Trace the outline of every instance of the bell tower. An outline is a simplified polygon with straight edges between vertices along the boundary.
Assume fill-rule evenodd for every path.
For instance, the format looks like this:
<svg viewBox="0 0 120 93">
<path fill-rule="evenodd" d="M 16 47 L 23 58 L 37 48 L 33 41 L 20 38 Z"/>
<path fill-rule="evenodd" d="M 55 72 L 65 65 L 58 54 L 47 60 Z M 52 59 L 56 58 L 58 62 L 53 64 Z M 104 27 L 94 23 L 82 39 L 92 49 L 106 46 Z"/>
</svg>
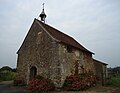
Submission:
<svg viewBox="0 0 120 93">
<path fill-rule="evenodd" d="M 44 8 L 44 2 L 43 4 L 43 8 L 41 14 L 38 16 L 41 18 L 41 22 L 42 20 L 45 24 L 46 13 L 45 15 Z"/>
</svg>

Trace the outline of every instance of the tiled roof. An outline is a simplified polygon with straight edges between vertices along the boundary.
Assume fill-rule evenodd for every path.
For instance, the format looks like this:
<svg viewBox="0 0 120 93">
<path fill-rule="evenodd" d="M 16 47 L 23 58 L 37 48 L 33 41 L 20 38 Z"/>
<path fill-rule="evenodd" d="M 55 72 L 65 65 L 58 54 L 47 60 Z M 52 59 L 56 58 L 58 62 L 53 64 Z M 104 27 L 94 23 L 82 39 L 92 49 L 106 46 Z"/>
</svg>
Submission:
<svg viewBox="0 0 120 93">
<path fill-rule="evenodd" d="M 79 49 L 90 53 L 95 54 L 93 53 L 92 52 L 88 50 L 80 44 L 74 39 L 71 37 L 56 29 L 51 26 L 48 25 L 36 19 L 35 20 L 41 24 L 44 28 L 52 37 L 56 39 L 62 43 L 66 44 Z"/>
</svg>

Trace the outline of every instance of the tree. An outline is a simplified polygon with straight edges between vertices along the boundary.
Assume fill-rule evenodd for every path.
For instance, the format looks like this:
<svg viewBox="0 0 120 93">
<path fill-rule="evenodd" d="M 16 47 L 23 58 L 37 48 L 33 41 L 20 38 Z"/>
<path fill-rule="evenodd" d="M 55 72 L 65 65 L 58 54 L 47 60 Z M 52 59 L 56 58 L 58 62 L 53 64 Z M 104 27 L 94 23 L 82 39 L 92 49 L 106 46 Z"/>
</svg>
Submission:
<svg viewBox="0 0 120 93">
<path fill-rule="evenodd" d="M 1 71 L 12 71 L 12 68 L 8 66 L 3 66 L 0 70 Z"/>
<path fill-rule="evenodd" d="M 112 71 L 117 74 L 120 74 L 120 67 L 115 67 L 115 69 L 114 67 Z"/>
</svg>

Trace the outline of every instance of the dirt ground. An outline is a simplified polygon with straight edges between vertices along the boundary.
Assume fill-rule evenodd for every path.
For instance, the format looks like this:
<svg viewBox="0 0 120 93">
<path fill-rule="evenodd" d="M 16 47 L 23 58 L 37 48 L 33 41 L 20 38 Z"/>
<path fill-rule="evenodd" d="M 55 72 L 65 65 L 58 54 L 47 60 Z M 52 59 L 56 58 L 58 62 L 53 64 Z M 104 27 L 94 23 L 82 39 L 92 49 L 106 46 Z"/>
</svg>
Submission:
<svg viewBox="0 0 120 93">
<path fill-rule="evenodd" d="M 67 91 L 55 92 L 51 92 L 54 93 L 120 93 L 120 88 L 109 87 L 101 86 L 95 86 L 97 87 L 93 87 L 87 90 L 83 91 Z"/>
<path fill-rule="evenodd" d="M 21 86 L 23 87 L 17 86 L 13 86 L 13 81 L 2 81 L 4 82 L 0 82 L 0 93 L 28 93 L 27 88 L 24 86 L 25 87 Z"/>
<path fill-rule="evenodd" d="M 107 87 L 103 86 L 105 87 L 101 86 L 95 86 L 97 87 L 93 87 L 85 91 L 66 91 L 52 92 L 49 93 L 120 93 L 120 86 L 119 88 L 111 87 Z M 13 82 L 9 81 L 5 82 L 7 81 L 3 82 L 0 82 L 0 93 L 30 93 L 27 91 L 27 87 L 23 87 L 13 86 Z"/>
</svg>

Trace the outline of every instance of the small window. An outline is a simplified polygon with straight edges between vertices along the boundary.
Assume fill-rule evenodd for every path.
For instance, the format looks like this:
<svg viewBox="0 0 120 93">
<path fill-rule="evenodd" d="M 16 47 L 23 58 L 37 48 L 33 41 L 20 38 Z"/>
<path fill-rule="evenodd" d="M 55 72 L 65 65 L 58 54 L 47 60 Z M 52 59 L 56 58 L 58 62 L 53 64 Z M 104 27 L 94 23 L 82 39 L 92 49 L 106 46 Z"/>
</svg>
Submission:
<svg viewBox="0 0 120 93">
<path fill-rule="evenodd" d="M 37 68 L 34 66 L 33 65 L 30 69 L 30 79 L 34 78 L 37 74 Z"/>
<path fill-rule="evenodd" d="M 72 53 L 72 47 L 71 46 L 67 46 L 67 51 L 68 53 Z"/>
</svg>

